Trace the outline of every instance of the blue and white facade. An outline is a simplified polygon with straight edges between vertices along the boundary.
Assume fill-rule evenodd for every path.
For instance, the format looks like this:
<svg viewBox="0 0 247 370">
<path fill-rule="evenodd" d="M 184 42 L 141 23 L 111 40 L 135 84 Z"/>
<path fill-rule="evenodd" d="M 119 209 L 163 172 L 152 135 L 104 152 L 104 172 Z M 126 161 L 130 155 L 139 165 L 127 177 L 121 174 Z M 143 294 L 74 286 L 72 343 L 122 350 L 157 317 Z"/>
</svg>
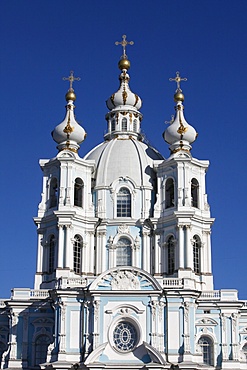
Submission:
<svg viewBox="0 0 247 370">
<path fill-rule="evenodd" d="M 166 159 L 155 149 L 145 143 L 141 129 L 141 98 L 129 88 L 129 61 L 125 53 L 119 63 L 120 73 L 120 87 L 107 101 L 107 132 L 102 143 L 94 148 L 82 159 L 78 154 L 78 150 L 86 135 L 84 130 L 77 122 L 74 115 L 75 94 L 71 84 L 66 97 L 67 102 L 65 119 L 54 130 L 52 134 L 59 152 L 55 158 L 39 161 L 43 174 L 43 188 L 36 220 L 38 239 L 37 265 L 34 289 L 14 289 L 10 300 L 0 301 L 0 348 L 1 368 L 22 369 L 134 369 L 247 369 L 247 301 L 239 301 L 237 290 L 214 290 L 211 255 L 211 228 L 214 220 L 211 216 L 207 197 L 205 176 L 209 165 L 209 161 L 194 159 L 191 154 L 191 145 L 197 136 L 196 130 L 185 120 L 183 102 L 184 96 L 180 87 L 181 76 L 176 75 L 177 89 L 174 96 L 176 104 L 174 118 L 163 135 L 170 148 L 170 156 Z"/>
</svg>

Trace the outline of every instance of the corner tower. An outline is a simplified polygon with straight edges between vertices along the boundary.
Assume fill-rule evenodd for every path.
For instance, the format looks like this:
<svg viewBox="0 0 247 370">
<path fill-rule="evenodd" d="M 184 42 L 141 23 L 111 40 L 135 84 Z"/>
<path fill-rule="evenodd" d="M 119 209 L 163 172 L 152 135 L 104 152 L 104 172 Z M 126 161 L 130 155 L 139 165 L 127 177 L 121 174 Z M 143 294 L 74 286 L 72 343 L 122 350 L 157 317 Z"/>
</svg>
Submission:
<svg viewBox="0 0 247 370">
<path fill-rule="evenodd" d="M 210 239 L 211 229 L 214 220 L 210 215 L 210 208 L 207 199 L 205 176 L 209 165 L 209 161 L 194 159 L 191 154 L 191 144 L 197 139 L 197 134 L 195 130 L 186 120 L 183 113 L 184 109 L 183 103 L 184 97 L 180 86 L 180 82 L 187 79 L 181 78 L 178 71 L 176 77 L 169 80 L 177 82 L 177 88 L 174 97 L 175 105 L 175 116 L 162 136 L 169 145 L 170 155 L 168 159 L 158 166 L 158 180 L 160 191 L 160 199 L 161 211 L 158 226 L 158 231 L 161 235 L 160 266 L 158 273 L 170 277 L 186 278 L 188 287 L 200 290 L 213 290 L 213 283 L 211 259 L 211 243 Z"/>
<path fill-rule="evenodd" d="M 43 185 L 42 198 L 38 208 L 38 216 L 34 220 L 37 226 L 38 238 L 37 269 L 35 277 L 35 289 L 45 288 L 50 289 L 55 287 L 59 280 L 65 277 L 73 280 L 84 274 L 94 274 L 93 241 L 95 224 L 97 220 L 94 216 L 94 209 L 91 190 L 91 174 L 94 168 L 94 164 L 79 157 L 78 150 L 86 135 L 85 131 L 76 121 L 74 114 L 76 96 L 72 85 L 74 81 L 80 79 L 74 77 L 72 71 L 70 76 L 64 79 L 70 81 L 70 87 L 65 97 L 67 101 L 65 119 L 56 126 L 52 133 L 52 137 L 57 144 L 58 153 L 55 158 L 40 160 L 40 165 L 43 172 Z M 85 256 L 91 256 L 90 260 Z"/>
</svg>

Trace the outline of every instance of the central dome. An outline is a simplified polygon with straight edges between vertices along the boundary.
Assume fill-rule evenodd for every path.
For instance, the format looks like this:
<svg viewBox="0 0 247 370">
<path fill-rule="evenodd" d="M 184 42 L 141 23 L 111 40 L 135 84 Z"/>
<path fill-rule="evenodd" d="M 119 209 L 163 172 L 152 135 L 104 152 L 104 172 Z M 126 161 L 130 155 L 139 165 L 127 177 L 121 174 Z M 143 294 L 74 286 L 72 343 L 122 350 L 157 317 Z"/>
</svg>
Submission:
<svg viewBox="0 0 247 370">
<path fill-rule="evenodd" d="M 95 186 L 109 186 L 118 178 L 128 178 L 135 182 L 136 187 L 143 186 L 153 188 L 153 183 L 155 176 L 153 168 L 154 166 L 154 161 L 164 159 L 162 155 L 157 150 L 142 142 L 131 138 L 125 139 L 121 137 L 106 141 L 100 144 L 89 152 L 84 159 L 89 160 L 94 160 L 96 165 L 95 176 L 96 181 Z"/>
</svg>

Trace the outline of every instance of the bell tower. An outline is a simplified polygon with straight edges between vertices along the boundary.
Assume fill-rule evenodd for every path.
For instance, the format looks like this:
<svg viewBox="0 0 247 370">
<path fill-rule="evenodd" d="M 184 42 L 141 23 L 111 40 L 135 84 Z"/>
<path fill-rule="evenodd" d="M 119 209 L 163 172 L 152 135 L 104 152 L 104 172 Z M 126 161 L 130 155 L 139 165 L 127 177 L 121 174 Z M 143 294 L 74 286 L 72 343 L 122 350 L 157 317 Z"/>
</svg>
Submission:
<svg viewBox="0 0 247 370">
<path fill-rule="evenodd" d="M 35 279 L 35 289 L 45 288 L 50 289 L 54 288 L 56 280 L 63 277 L 74 279 L 84 274 L 94 274 L 94 225 L 97 220 L 94 216 L 94 209 L 92 201 L 91 182 L 91 175 L 94 166 L 92 162 L 83 160 L 77 152 L 86 136 L 85 130 L 77 123 L 74 114 L 76 96 L 72 86 L 74 81 L 78 80 L 71 71 L 71 75 L 63 80 L 69 80 L 70 86 L 66 96 L 66 114 L 64 120 L 52 131 L 52 136 L 57 145 L 58 153 L 55 158 L 40 160 L 40 165 L 43 172 L 43 183 L 42 198 L 38 210 L 38 216 L 34 220 L 37 226 L 38 239 L 37 268 Z"/>
<path fill-rule="evenodd" d="M 161 210 L 157 230 L 160 235 L 160 270 L 155 273 L 168 277 L 186 278 L 190 288 L 201 290 L 213 290 L 213 283 L 211 259 L 211 239 L 210 241 L 211 227 L 214 221 L 210 214 L 210 208 L 207 199 L 205 177 L 210 161 L 200 160 L 192 157 L 191 152 L 191 144 L 197 139 L 197 134 L 195 130 L 186 120 L 183 113 L 184 109 L 183 103 L 184 97 L 180 85 L 181 81 L 188 80 L 180 77 L 179 72 L 177 72 L 176 77 L 169 80 L 177 82 L 177 88 L 174 97 L 175 105 L 175 116 L 162 136 L 169 145 L 170 153 L 170 157 L 159 165 L 157 173 L 160 190 L 160 200 Z"/>
</svg>

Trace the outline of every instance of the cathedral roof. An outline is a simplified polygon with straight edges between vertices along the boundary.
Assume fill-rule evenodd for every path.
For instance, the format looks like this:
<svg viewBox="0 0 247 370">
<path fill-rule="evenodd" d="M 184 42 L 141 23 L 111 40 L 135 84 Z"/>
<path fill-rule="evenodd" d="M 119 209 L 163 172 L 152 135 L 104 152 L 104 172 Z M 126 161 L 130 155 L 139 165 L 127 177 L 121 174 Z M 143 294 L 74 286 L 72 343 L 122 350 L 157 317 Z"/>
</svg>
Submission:
<svg viewBox="0 0 247 370">
<path fill-rule="evenodd" d="M 86 155 L 84 159 L 96 160 L 96 172 L 95 176 L 96 180 L 96 186 L 110 185 L 115 180 L 121 177 L 130 179 L 134 181 L 136 186 L 143 186 L 152 187 L 155 176 L 153 170 L 154 164 L 154 160 L 163 160 L 162 155 L 157 150 L 138 140 L 129 138 L 127 139 L 116 138 L 102 143 L 93 149 Z"/>
</svg>

